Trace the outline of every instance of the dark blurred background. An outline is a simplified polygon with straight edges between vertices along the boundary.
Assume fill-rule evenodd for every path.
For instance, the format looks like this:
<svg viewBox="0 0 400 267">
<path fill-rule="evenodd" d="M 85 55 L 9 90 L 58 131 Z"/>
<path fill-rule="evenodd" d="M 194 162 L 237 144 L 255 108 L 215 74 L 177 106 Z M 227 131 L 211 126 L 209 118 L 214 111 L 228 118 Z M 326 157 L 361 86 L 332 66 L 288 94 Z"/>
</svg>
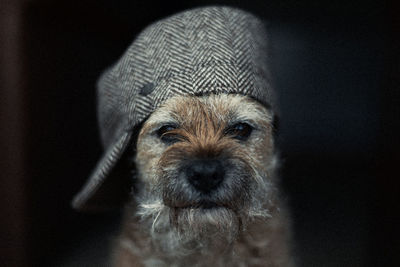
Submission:
<svg viewBox="0 0 400 267">
<path fill-rule="evenodd" d="M 281 106 L 280 131 L 278 141 L 283 162 L 281 172 L 283 188 L 292 211 L 296 253 L 300 266 L 400 266 L 399 236 L 399 176 L 397 172 L 400 164 L 399 126 L 399 10 L 393 1 L 306 1 L 284 0 L 254 1 L 130 1 L 82 0 L 78 1 L 22 0 L 0 0 L 0 260 L 0 266 L 105 266 L 110 244 L 117 230 L 120 212 L 100 215 L 79 214 L 70 208 L 70 200 L 83 184 L 101 154 L 96 121 L 95 82 L 101 71 L 115 61 L 144 27 L 153 21 L 190 7 L 216 3 L 240 7 L 253 12 L 267 21 L 270 35 L 270 63 Z"/>
</svg>

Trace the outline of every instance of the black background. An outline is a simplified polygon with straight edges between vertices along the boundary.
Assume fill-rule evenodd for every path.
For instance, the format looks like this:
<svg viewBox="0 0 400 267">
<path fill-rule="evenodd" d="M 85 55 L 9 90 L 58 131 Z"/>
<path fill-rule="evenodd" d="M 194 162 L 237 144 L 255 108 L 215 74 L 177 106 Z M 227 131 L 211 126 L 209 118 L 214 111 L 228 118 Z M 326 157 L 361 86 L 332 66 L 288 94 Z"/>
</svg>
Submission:
<svg viewBox="0 0 400 267">
<path fill-rule="evenodd" d="M 25 151 L 28 161 L 27 198 L 28 238 L 27 243 L 29 264 L 33 266 L 102 266 L 120 217 L 118 212 L 105 215 L 80 214 L 70 209 L 70 200 L 83 184 L 102 152 L 98 136 L 96 117 L 95 82 L 101 71 L 115 61 L 144 27 L 155 20 L 191 7 L 217 3 L 244 8 L 267 20 L 270 37 L 270 64 L 281 108 L 280 128 L 278 144 L 282 159 L 281 175 L 283 187 L 292 211 L 293 222 L 299 266 L 399 266 L 399 206 L 397 199 L 399 186 L 397 168 L 399 161 L 399 131 L 397 126 L 399 113 L 398 9 L 388 1 L 292 1 L 288 0 L 252 1 L 165 1 L 52 1 L 38 0 L 26 2 L 23 7 L 23 40 L 25 92 L 28 136 Z"/>
</svg>

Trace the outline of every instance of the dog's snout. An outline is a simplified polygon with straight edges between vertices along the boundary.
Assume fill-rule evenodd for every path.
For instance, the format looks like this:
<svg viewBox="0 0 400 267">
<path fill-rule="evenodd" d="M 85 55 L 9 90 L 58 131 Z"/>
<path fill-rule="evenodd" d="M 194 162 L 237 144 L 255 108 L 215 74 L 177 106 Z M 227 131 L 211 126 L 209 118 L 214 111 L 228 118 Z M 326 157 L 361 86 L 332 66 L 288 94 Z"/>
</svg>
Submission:
<svg viewBox="0 0 400 267">
<path fill-rule="evenodd" d="M 198 159 L 190 162 L 186 170 L 186 174 L 189 182 L 192 185 L 198 190 L 204 193 L 207 193 L 215 189 L 220 185 L 224 178 L 225 173 L 222 164 L 219 160 L 215 159 Z"/>
</svg>

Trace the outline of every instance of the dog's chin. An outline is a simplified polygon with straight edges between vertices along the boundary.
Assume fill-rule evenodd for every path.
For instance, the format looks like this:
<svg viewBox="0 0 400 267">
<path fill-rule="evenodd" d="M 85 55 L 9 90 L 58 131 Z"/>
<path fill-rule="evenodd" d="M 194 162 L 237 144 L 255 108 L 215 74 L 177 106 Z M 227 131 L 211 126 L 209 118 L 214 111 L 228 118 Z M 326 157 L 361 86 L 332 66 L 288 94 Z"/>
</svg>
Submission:
<svg viewBox="0 0 400 267">
<path fill-rule="evenodd" d="M 171 222 L 180 233 L 186 236 L 191 236 L 195 238 L 214 237 L 223 236 L 230 239 L 234 238 L 237 234 L 240 228 L 241 221 L 236 212 L 228 207 L 214 203 L 203 203 L 200 205 L 190 205 L 171 208 Z"/>
</svg>

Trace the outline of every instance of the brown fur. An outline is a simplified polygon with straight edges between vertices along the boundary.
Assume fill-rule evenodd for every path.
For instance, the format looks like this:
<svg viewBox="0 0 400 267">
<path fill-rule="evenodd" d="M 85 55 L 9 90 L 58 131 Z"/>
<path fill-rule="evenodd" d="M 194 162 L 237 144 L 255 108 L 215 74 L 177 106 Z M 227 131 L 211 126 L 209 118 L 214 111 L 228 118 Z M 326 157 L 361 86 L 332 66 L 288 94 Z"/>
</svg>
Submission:
<svg viewBox="0 0 400 267">
<path fill-rule="evenodd" d="M 247 97 L 235 95 L 213 95 L 202 97 L 175 97 L 168 100 L 163 106 L 156 110 L 144 124 L 138 138 L 136 159 L 138 192 L 126 209 L 123 229 L 116 245 L 114 266 L 288 266 L 292 266 L 288 243 L 288 224 L 286 210 L 280 201 L 275 179 L 276 157 L 274 151 L 272 132 L 272 113 L 261 105 Z M 223 187 L 210 197 L 218 206 L 211 209 L 202 209 L 199 204 L 203 197 L 187 184 L 182 173 L 182 166 L 194 158 L 213 158 L 223 159 L 227 169 Z M 226 133 L 226 129 L 232 124 L 245 121 L 255 127 L 248 140 L 241 142 Z M 155 133 L 163 125 L 172 123 L 178 127 L 164 134 L 179 136 L 179 141 L 172 144 L 164 144 Z"/>
</svg>

